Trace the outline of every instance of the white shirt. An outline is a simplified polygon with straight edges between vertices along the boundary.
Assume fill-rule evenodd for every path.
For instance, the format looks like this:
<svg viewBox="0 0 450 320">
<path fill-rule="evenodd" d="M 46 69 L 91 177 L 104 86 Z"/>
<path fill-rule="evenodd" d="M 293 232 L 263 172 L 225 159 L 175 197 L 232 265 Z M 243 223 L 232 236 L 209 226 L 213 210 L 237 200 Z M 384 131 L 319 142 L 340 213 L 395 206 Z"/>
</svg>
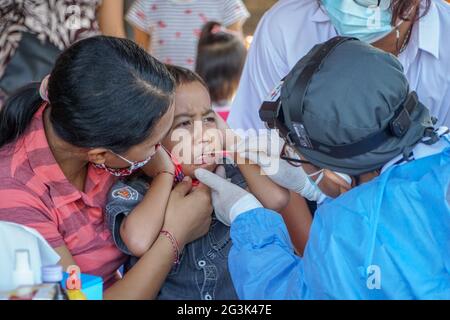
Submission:
<svg viewBox="0 0 450 320">
<path fill-rule="evenodd" d="M 133 4 L 126 16 L 127 21 L 134 26 L 151 35 L 151 53 L 157 58 L 164 63 L 182 66 L 194 70 L 195 66 L 198 39 L 204 24 L 209 21 L 215 21 L 228 26 L 240 21 L 244 21 L 249 17 L 249 13 L 242 1 L 243 0 L 225 0 L 221 1 L 213 0 L 192 0 L 188 1 L 174 0 L 136 0 Z"/>
<path fill-rule="evenodd" d="M 229 115 L 228 122 L 233 129 L 244 129 L 242 130 L 265 128 L 259 117 L 258 110 L 271 91 L 291 69 L 315 44 L 324 42 L 338 34 L 327 15 L 319 5 L 317 0 L 281 0 L 265 14 L 258 26 L 246 62 L 238 91 Z M 411 89 L 416 91 L 420 99 L 430 110 L 432 115 L 438 118 L 438 125 L 450 126 L 450 6 L 442 0 L 432 0 L 430 10 L 413 28 L 410 42 L 399 58 L 404 67 Z"/>
</svg>

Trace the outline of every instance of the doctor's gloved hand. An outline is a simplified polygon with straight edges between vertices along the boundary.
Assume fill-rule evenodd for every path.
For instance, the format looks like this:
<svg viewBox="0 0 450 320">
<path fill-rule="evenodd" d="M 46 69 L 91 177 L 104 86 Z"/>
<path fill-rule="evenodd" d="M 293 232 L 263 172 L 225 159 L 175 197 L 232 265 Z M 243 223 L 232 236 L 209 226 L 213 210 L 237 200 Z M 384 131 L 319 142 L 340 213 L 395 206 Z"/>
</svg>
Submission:
<svg viewBox="0 0 450 320">
<path fill-rule="evenodd" d="M 263 207 L 261 203 L 251 194 L 240 187 L 233 184 L 225 179 L 225 169 L 221 166 L 219 166 L 215 174 L 204 169 L 199 169 L 195 170 L 195 176 L 200 182 L 211 188 L 212 202 L 216 215 L 219 221 L 228 226 L 241 214 L 250 210 Z"/>
<path fill-rule="evenodd" d="M 317 201 L 322 199 L 326 196 L 322 192 L 311 180 L 305 172 L 302 167 L 295 167 L 291 165 L 286 161 L 281 159 L 280 156 L 284 143 L 276 131 L 272 130 L 256 136 L 249 136 L 238 144 L 237 151 L 241 158 L 245 158 L 258 165 L 271 180 L 282 187 L 297 193 L 311 201 Z M 289 155 L 298 158 L 296 154 Z"/>
</svg>

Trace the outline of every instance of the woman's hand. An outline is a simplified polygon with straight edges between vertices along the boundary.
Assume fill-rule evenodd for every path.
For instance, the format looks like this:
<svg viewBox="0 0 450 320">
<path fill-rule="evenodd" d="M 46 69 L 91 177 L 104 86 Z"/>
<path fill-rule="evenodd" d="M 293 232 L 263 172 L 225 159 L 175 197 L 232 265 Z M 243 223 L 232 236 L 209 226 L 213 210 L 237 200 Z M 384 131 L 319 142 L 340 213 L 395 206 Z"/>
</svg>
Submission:
<svg viewBox="0 0 450 320">
<path fill-rule="evenodd" d="M 168 152 L 165 148 L 161 146 L 157 150 L 155 154 L 147 165 L 143 167 L 144 173 L 150 177 L 156 177 L 159 173 L 164 172 L 168 172 L 174 175 L 175 170 L 175 166 Z"/>
<path fill-rule="evenodd" d="M 192 190 L 192 179 L 186 176 L 183 181 L 178 184 L 173 190 L 170 196 L 166 212 L 163 229 L 172 233 L 178 242 L 181 250 L 187 244 L 203 236 L 208 232 L 211 222 L 213 208 L 211 202 L 211 194 L 209 188 L 202 184 Z"/>
</svg>

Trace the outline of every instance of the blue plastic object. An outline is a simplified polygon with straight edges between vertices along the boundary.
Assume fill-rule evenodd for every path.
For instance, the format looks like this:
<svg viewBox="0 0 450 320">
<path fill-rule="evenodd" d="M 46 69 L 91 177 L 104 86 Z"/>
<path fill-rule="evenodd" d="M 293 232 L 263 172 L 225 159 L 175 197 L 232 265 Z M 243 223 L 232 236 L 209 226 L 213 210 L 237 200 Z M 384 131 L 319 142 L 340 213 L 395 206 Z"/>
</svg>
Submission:
<svg viewBox="0 0 450 320">
<path fill-rule="evenodd" d="M 88 300 L 103 300 L 103 281 L 101 277 L 81 273 L 80 278 L 82 284 L 81 286 L 81 290 L 85 295 Z M 66 281 L 68 277 L 68 273 L 64 272 L 63 275 L 62 285 L 63 289 L 66 289 Z"/>
</svg>

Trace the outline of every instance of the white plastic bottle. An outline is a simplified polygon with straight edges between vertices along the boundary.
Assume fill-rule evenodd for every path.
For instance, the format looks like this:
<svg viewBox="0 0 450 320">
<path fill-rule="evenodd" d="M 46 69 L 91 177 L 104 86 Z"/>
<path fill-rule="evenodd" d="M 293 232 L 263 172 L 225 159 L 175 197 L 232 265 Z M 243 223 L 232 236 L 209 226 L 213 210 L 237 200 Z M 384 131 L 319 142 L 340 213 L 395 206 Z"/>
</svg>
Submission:
<svg viewBox="0 0 450 320">
<path fill-rule="evenodd" d="M 21 286 L 31 286 L 35 284 L 33 271 L 32 271 L 30 263 L 30 254 L 28 250 L 15 250 L 15 267 L 12 276 L 13 283 L 16 289 Z"/>
</svg>

